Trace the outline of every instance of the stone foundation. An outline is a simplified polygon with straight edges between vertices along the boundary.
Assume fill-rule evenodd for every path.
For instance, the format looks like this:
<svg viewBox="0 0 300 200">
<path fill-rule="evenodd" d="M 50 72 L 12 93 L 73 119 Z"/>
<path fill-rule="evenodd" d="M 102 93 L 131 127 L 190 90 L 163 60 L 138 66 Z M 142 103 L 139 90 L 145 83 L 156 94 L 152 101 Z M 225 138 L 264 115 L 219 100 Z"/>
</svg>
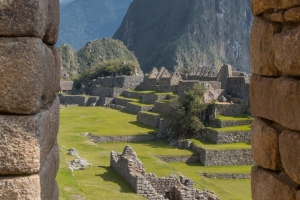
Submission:
<svg viewBox="0 0 300 200">
<path fill-rule="evenodd" d="M 150 135 L 152 134 L 146 135 L 142 135 L 124 136 L 102 136 L 94 135 L 90 133 L 88 136 L 93 142 L 98 143 L 103 143 L 120 142 L 139 142 L 150 141 L 156 139 L 156 135 Z"/>
</svg>

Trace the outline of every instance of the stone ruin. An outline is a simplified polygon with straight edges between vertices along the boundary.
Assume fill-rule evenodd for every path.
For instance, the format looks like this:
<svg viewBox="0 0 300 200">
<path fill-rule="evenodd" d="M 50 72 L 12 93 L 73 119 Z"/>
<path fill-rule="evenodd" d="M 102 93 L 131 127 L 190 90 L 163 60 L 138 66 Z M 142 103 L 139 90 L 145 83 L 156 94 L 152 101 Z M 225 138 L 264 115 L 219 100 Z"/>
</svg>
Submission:
<svg viewBox="0 0 300 200">
<path fill-rule="evenodd" d="M 171 175 L 168 177 L 157 178 L 155 174 L 151 173 L 146 173 L 143 163 L 139 159 L 136 154 L 130 146 L 125 146 L 122 154 L 120 153 L 111 152 L 110 164 L 120 175 L 124 177 L 127 182 L 132 186 L 136 193 L 150 200 L 194 200 L 198 199 L 205 200 L 220 200 L 213 192 L 206 190 L 201 191 L 193 187 L 193 181 L 182 176 L 181 175 L 179 179 L 176 175 Z"/>
<path fill-rule="evenodd" d="M 257 166 L 253 167 L 251 175 L 252 200 L 281 199 L 297 200 L 300 199 L 300 169 L 299 165 L 300 161 L 300 125 L 299 121 L 300 111 L 300 61 L 299 57 L 300 53 L 300 1 L 284 0 L 277 0 L 273 1 L 267 0 L 251 0 L 252 8 L 252 12 L 255 17 L 250 38 L 251 62 L 253 74 L 250 83 L 251 109 L 252 114 L 257 117 L 252 126 L 252 147 L 253 157 Z"/>
<path fill-rule="evenodd" d="M 26 199 L 34 200 L 47 199 L 55 200 L 59 198 L 59 190 L 55 179 L 59 165 L 59 153 L 56 139 L 59 125 L 59 102 L 56 96 L 59 87 L 60 71 L 61 63 L 59 50 L 54 46 L 58 38 L 60 13 L 59 6 L 59 0 L 5 0 L 0 3 L 0 13 L 1 17 L 0 28 L 0 98 L 0 158 L 1 162 L 0 169 L 0 199 Z"/>
</svg>

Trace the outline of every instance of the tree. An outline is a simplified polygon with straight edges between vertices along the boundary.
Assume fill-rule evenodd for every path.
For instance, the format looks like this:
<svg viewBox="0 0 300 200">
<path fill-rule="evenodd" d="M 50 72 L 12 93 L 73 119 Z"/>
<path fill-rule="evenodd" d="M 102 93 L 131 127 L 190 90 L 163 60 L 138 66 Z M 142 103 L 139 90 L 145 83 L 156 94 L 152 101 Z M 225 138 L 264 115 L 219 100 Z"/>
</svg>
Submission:
<svg viewBox="0 0 300 200">
<path fill-rule="evenodd" d="M 200 84 L 195 84 L 192 90 L 185 92 L 183 97 L 173 101 L 171 104 L 172 110 L 173 108 L 172 117 L 173 119 L 171 125 L 173 137 L 177 139 L 184 139 L 192 137 L 196 134 L 200 132 L 200 130 L 204 128 L 203 122 L 201 120 L 202 116 L 205 112 L 207 105 L 203 103 L 203 96 L 205 91 L 205 87 Z"/>
</svg>

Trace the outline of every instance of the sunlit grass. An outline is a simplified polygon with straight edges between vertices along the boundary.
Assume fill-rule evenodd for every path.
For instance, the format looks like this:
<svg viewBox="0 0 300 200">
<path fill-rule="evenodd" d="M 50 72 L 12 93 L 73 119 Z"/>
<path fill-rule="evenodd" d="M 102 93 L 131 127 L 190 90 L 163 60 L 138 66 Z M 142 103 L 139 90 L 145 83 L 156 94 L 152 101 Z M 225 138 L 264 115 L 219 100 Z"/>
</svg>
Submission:
<svg viewBox="0 0 300 200">
<path fill-rule="evenodd" d="M 196 146 L 201 147 L 208 150 L 230 150 L 247 149 L 251 149 L 251 144 L 249 143 L 239 143 L 221 144 L 216 144 L 211 142 L 207 140 L 201 139 L 190 139 Z"/>
<path fill-rule="evenodd" d="M 240 121 L 245 120 L 253 120 L 254 118 L 252 116 L 248 115 L 241 115 L 231 116 L 219 115 L 215 118 L 217 119 L 224 120 L 224 121 L 228 120 L 232 120 L 232 121 L 236 120 Z"/>
</svg>

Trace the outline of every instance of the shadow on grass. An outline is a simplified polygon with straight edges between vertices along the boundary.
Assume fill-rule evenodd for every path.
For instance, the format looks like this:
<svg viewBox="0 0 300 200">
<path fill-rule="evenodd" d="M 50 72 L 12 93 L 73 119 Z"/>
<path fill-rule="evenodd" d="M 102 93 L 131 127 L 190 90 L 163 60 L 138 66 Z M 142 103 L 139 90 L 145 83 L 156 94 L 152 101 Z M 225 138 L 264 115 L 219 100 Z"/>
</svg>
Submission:
<svg viewBox="0 0 300 200">
<path fill-rule="evenodd" d="M 108 182 L 112 182 L 118 184 L 120 187 L 120 192 L 125 193 L 135 193 L 133 189 L 131 187 L 122 176 L 117 173 L 112 167 L 103 166 L 99 166 L 97 167 L 102 168 L 107 171 L 102 174 L 98 174 L 94 175 L 97 176 L 101 177 L 104 181 Z"/>
</svg>

